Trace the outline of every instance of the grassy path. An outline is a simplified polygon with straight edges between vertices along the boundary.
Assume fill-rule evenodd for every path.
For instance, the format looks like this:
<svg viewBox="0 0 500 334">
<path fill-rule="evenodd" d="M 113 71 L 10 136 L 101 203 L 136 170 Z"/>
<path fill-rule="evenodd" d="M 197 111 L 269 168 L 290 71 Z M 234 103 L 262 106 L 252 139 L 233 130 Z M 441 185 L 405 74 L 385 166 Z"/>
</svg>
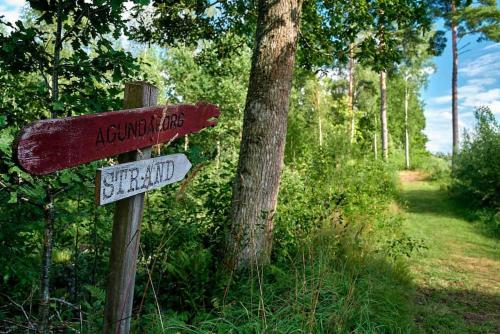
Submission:
<svg viewBox="0 0 500 334">
<path fill-rule="evenodd" d="M 426 181 L 416 172 L 401 172 L 402 188 L 401 195 L 407 214 L 405 229 L 411 237 L 423 239 L 427 249 L 412 259 L 412 270 L 415 274 L 418 292 L 416 301 L 417 323 L 423 333 L 500 333 L 500 241 L 484 235 L 472 224 L 464 219 L 460 209 L 437 185 Z"/>
</svg>

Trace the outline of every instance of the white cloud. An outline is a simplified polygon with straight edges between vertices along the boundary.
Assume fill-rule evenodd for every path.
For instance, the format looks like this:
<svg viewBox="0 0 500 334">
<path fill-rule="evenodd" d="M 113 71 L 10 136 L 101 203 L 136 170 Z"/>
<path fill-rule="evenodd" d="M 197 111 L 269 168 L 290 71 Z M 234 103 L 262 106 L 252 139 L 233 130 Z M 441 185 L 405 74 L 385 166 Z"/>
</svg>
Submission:
<svg viewBox="0 0 500 334">
<path fill-rule="evenodd" d="M 485 77 L 483 78 L 476 78 L 468 80 L 467 82 L 469 85 L 480 86 L 488 86 L 494 84 L 496 81 L 496 79 L 491 77 Z"/>
<path fill-rule="evenodd" d="M 18 7 L 22 7 L 24 5 L 25 1 L 23 0 L 3 0 L 2 2 L 8 6 Z"/>
<path fill-rule="evenodd" d="M 481 78 L 490 77 L 496 78 L 500 72 L 500 51 L 493 49 L 491 49 L 495 51 L 488 53 L 486 53 L 465 63 L 463 67 L 459 67 L 459 72 L 467 77 L 483 77 Z"/>
<path fill-rule="evenodd" d="M 436 72 L 436 68 L 433 66 L 427 66 L 422 69 L 422 72 L 427 75 L 431 75 L 435 73 Z"/>
<path fill-rule="evenodd" d="M 465 112 L 460 114 L 460 118 L 462 119 L 466 119 L 468 121 L 465 123 L 469 123 L 474 117 L 474 113 L 472 111 L 470 112 Z"/>
<path fill-rule="evenodd" d="M 7 10 L 5 7 L 1 6 L 0 7 L 0 16 L 4 16 L 4 21 L 10 22 L 13 23 L 19 19 L 20 12 L 16 10 Z"/>
<path fill-rule="evenodd" d="M 435 153 L 442 152 L 450 152 L 452 147 L 451 145 L 452 139 L 452 126 L 451 105 L 447 108 L 431 108 L 425 110 L 426 125 L 425 132 L 429 140 L 426 146 L 428 150 Z M 459 133 L 461 134 L 464 128 L 469 128 L 471 123 L 470 117 L 472 112 L 463 113 L 459 113 Z"/>
<path fill-rule="evenodd" d="M 478 57 L 466 59 L 459 69 L 459 77 L 461 85 L 458 88 L 458 99 L 459 125 L 460 133 L 462 133 L 464 128 L 471 128 L 474 124 L 475 120 L 473 112 L 474 109 L 481 106 L 488 106 L 496 117 L 500 117 L 500 78 L 500 44 L 494 44 L 481 49 L 482 54 Z M 428 99 L 428 107 L 425 113 L 427 124 L 425 132 L 429 139 L 427 149 L 433 152 L 450 152 L 452 148 L 451 95 L 442 95 Z"/>
<path fill-rule="evenodd" d="M 460 104 L 465 107 L 473 107 L 471 108 L 482 106 L 490 106 L 497 105 L 497 102 L 500 102 L 500 88 L 493 88 L 495 89 L 483 90 L 479 90 L 471 94 L 463 93 L 460 98 L 461 102 Z"/>
<path fill-rule="evenodd" d="M 498 116 L 500 119 L 500 100 L 497 100 L 492 102 L 488 105 L 494 115 Z"/>
<path fill-rule="evenodd" d="M 443 96 L 439 96 L 431 98 L 429 102 L 432 104 L 440 104 L 451 103 L 451 95 L 445 95 Z"/>
<path fill-rule="evenodd" d="M 4 20 L 13 23 L 19 19 L 22 10 L 25 3 L 25 1 L 23 0 L 4 0 L 0 2 L 0 16 L 4 16 Z"/>
<path fill-rule="evenodd" d="M 483 48 L 483 50 L 487 50 L 500 48 L 500 43 L 494 43 L 496 44 L 492 44 L 487 46 Z"/>
<path fill-rule="evenodd" d="M 483 88 L 483 87 L 476 85 L 470 85 L 469 84 L 462 86 L 458 87 L 458 98 L 464 98 L 464 96 L 468 96 L 476 94 L 481 92 Z"/>
<path fill-rule="evenodd" d="M 426 145 L 426 148 L 430 151 L 434 153 L 443 152 L 447 152 L 451 151 L 451 140 L 452 135 L 451 128 L 451 122 L 448 128 L 438 128 L 426 130 L 426 134 L 429 140 Z"/>
<path fill-rule="evenodd" d="M 442 114 L 442 113 L 451 112 L 451 106 L 448 108 L 430 108 L 425 110 L 426 117 L 436 117 Z"/>
</svg>

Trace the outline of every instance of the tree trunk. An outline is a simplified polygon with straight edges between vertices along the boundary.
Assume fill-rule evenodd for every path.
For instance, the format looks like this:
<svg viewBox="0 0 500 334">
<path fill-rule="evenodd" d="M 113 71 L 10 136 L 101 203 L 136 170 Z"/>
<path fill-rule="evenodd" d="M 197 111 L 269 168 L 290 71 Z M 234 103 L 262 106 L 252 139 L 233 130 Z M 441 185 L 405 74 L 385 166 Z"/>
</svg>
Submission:
<svg viewBox="0 0 500 334">
<path fill-rule="evenodd" d="M 55 104 L 59 101 L 59 67 L 61 47 L 62 29 L 62 10 L 61 5 L 58 8 L 57 19 L 57 23 L 55 35 L 54 50 L 53 62 L 52 71 L 52 97 L 51 95 L 52 106 L 51 117 L 54 118 L 58 117 Z M 67 116 L 71 116 L 70 114 Z"/>
<path fill-rule="evenodd" d="M 354 77 L 354 45 L 351 43 L 349 53 L 349 71 L 348 102 L 348 106 L 350 118 L 350 144 L 354 143 L 355 131 L 355 119 L 353 102 L 354 94 L 354 81 L 353 83 Z"/>
<path fill-rule="evenodd" d="M 322 128 L 321 109 L 321 87 L 319 84 L 316 88 L 315 101 L 316 108 L 318 115 L 318 130 L 319 142 L 319 146 L 322 147 L 323 143 L 323 133 Z"/>
<path fill-rule="evenodd" d="M 451 26 L 452 34 L 452 57 L 453 61 L 452 76 L 452 121 L 453 143 L 453 151 L 452 162 L 454 161 L 459 148 L 459 139 L 458 116 L 458 95 L 457 91 L 458 77 L 458 62 L 457 39 L 457 25 L 452 18 Z M 453 16 L 456 11 L 455 0 L 451 0 L 451 12 Z"/>
<path fill-rule="evenodd" d="M 375 113 L 374 115 L 374 124 L 375 124 L 374 128 L 373 140 L 374 156 L 375 160 L 378 160 L 378 150 L 377 135 L 378 137 L 377 130 L 377 118 Z"/>
<path fill-rule="evenodd" d="M 216 142 L 216 168 L 218 171 L 220 167 L 221 153 L 221 145 L 219 137 Z"/>
<path fill-rule="evenodd" d="M 323 143 L 323 137 L 322 124 L 321 115 L 318 111 L 318 120 L 319 136 L 319 146 L 322 147 Z"/>
<path fill-rule="evenodd" d="M 410 165 L 409 142 L 408 118 L 408 78 L 409 77 L 405 76 L 405 95 L 404 100 L 405 120 L 405 161 L 406 169 L 410 169 Z"/>
<path fill-rule="evenodd" d="M 40 299 L 39 308 L 38 333 L 50 333 L 49 317 L 50 305 L 50 274 L 52 262 L 52 254 L 53 240 L 52 242 L 54 223 L 54 202 L 53 191 L 48 185 L 45 190 L 46 196 L 44 210 L 44 235 L 42 255 L 42 261 L 40 279 Z M 54 105 L 59 99 L 59 67 L 61 47 L 62 25 L 62 8 L 60 4 L 58 8 L 54 47 L 54 51 L 52 68 L 51 107 L 51 117 L 55 119 L 58 115 Z"/>
<path fill-rule="evenodd" d="M 381 132 L 382 156 L 384 161 L 388 162 L 388 139 L 387 116 L 387 108 L 386 85 L 386 73 L 383 69 L 380 73 L 380 97 L 381 101 L 380 110 Z"/>
<path fill-rule="evenodd" d="M 258 0 L 258 17 L 255 43 L 244 115 L 243 128 L 238 167 L 234 184 L 231 217 L 232 227 L 228 242 L 227 264 L 230 269 L 243 268 L 268 262 L 272 244 L 273 218 L 277 202 L 280 176 L 283 162 L 289 103 L 300 15 L 302 4 L 302 0 Z"/>
<path fill-rule="evenodd" d="M 38 333 L 49 333 L 49 319 L 50 297 L 50 275 L 52 260 L 52 240 L 53 234 L 54 212 L 53 207 L 54 203 L 54 199 L 49 188 L 45 202 L 44 215 L 44 233 L 41 270 L 40 281 L 40 297 L 39 312 Z"/>
</svg>

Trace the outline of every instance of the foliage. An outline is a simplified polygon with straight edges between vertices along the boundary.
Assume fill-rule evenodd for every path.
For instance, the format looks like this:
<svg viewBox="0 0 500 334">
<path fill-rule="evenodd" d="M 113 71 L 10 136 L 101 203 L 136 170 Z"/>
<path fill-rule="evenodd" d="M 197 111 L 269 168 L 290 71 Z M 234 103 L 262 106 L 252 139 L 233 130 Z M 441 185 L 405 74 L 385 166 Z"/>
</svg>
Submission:
<svg viewBox="0 0 500 334">
<path fill-rule="evenodd" d="M 431 181 L 436 181 L 443 186 L 449 186 L 451 179 L 451 157 L 446 155 L 437 155 L 427 153 L 429 154 L 422 154 L 415 163 L 415 167 L 419 169 L 424 171 L 428 176 Z"/>
<path fill-rule="evenodd" d="M 453 21 L 458 27 L 458 35 L 461 37 L 471 34 L 477 34 L 479 40 L 488 40 L 498 41 L 500 38 L 500 30 L 499 26 L 500 18 L 500 13 L 495 0 L 482 0 L 478 1 L 462 0 L 454 0 L 457 9 L 455 14 L 451 12 L 451 2 L 447 0 L 435 0 L 429 2 L 429 6 L 433 11 L 435 15 L 444 18 L 448 29 Z"/>
<path fill-rule="evenodd" d="M 350 48 L 355 45 L 355 58 L 377 72 L 383 69 L 391 69 L 395 63 L 399 63 L 405 56 L 401 47 L 401 32 L 405 30 L 412 31 L 414 36 L 418 36 L 420 29 L 425 30 L 429 28 L 430 20 L 428 9 L 422 2 L 410 0 L 396 0 L 388 1 L 306 1 L 304 5 L 304 12 L 303 16 L 304 24 L 302 37 L 300 41 L 299 58 L 306 68 L 313 68 L 317 66 L 338 66 L 347 62 Z"/>
<path fill-rule="evenodd" d="M 288 124 L 287 141 L 277 212 L 274 218 L 274 244 L 271 265 L 236 276 L 227 273 L 221 261 L 224 256 L 233 181 L 238 156 L 255 18 L 255 2 L 239 1 L 135 1 L 131 22 L 126 22 L 124 1 L 94 2 L 29 1 L 31 8 L 16 24 L 0 25 L 0 305 L 0 329 L 12 330 L 35 325 L 44 222 L 48 194 L 55 194 L 54 207 L 55 218 L 53 264 L 51 276 L 51 306 L 53 330 L 95 333 L 102 328 L 113 206 L 96 207 L 93 202 L 95 168 L 114 162 L 112 158 L 65 170 L 48 177 L 33 177 L 21 171 L 12 159 L 11 146 L 20 127 L 34 120 L 120 109 L 123 81 L 141 79 L 158 85 L 160 103 L 193 103 L 203 99 L 219 105 L 222 112 L 218 126 L 162 146 L 159 154 L 184 152 L 194 165 L 186 181 L 147 193 L 141 236 L 133 324 L 135 332 L 320 332 L 358 333 L 407 332 L 413 330 L 412 305 L 413 288 L 405 259 L 426 249 L 419 238 L 404 234 L 403 217 L 391 208 L 397 190 L 395 177 L 398 160 L 392 165 L 374 159 L 379 124 L 375 106 L 379 97 L 376 69 L 382 66 L 392 67 L 388 80 L 389 125 L 394 157 L 399 157 L 404 143 L 403 97 L 405 73 L 412 72 L 417 79 L 409 87 L 411 154 L 417 168 L 422 168 L 438 179 L 447 174 L 449 161 L 426 154 L 423 109 L 419 92 L 426 79 L 417 75 L 427 63 L 408 59 L 410 54 L 401 48 L 403 25 L 410 30 L 426 25 L 427 14 L 418 1 L 379 1 L 371 2 L 305 1 Z M 484 180 L 498 180 L 498 149 L 498 126 L 485 111 L 479 111 L 481 126 L 468 136 L 454 174 L 456 191 L 473 195 L 481 205 L 498 208 L 498 185 Z M 356 44 L 357 62 L 354 73 L 355 144 L 346 139 L 350 124 L 346 98 L 347 84 L 344 65 L 350 43 Z M 377 49 L 376 24 L 382 24 L 387 32 L 385 50 Z M 61 17 L 62 29 L 59 65 L 55 61 L 57 17 Z M 54 101 L 52 77 L 59 76 L 59 95 Z M 121 46 L 122 34 L 136 39 Z M 490 208 L 479 213 L 485 217 L 495 217 Z M 425 14 L 415 23 L 411 19 L 419 13 Z M 34 310 L 27 317 L 22 310 Z M 385 16 L 376 11 L 383 7 Z"/>
<path fill-rule="evenodd" d="M 70 5 L 41 1 L 30 1 L 32 10 L 28 11 L 26 21 L 17 21 L 14 25 L 10 23 L 2 23 L 11 28 L 10 33 L 0 37 L 0 54 L 1 74 L 6 78 L 0 82 L 13 93 L 8 95 L 11 99 L 0 104 L 9 124 L 14 125 L 30 120 L 47 118 L 49 112 L 55 112 L 56 116 L 75 115 L 108 110 L 109 107 L 116 108 L 121 104 L 117 98 L 120 92 L 118 83 L 123 79 L 133 76 L 138 67 L 130 53 L 114 47 L 112 37 L 117 38 L 124 32 L 125 24 L 121 16 L 124 9 L 122 2 L 103 4 L 81 2 Z M 38 112 L 27 116 L 19 106 L 32 105 Z M 18 88 L 20 80 L 34 95 L 22 94 Z M 62 19 L 60 41 L 57 45 L 54 41 L 58 33 L 56 21 Z M 55 76 L 62 82 L 55 84 Z M 58 96 L 54 96 L 54 89 L 58 90 Z M 59 97 L 55 102 L 50 100 Z"/>
<path fill-rule="evenodd" d="M 411 311 L 412 287 L 402 257 L 411 252 L 418 242 L 405 236 L 400 229 L 401 225 L 386 208 L 395 191 L 393 171 L 387 170 L 384 164 L 361 158 L 352 159 L 343 152 L 313 152 L 311 161 L 297 162 L 286 167 L 282 181 L 281 199 L 275 219 L 275 242 L 272 265 L 234 278 L 219 275 L 213 271 L 214 261 L 219 253 L 217 232 L 213 228 L 220 228 L 221 221 L 206 213 L 199 226 L 187 222 L 192 205 L 182 205 L 182 201 L 167 212 L 179 213 L 173 224 L 163 228 L 165 235 L 176 235 L 166 243 L 170 255 L 154 254 L 159 258 L 170 258 L 165 269 L 159 269 L 155 276 L 164 271 L 161 287 L 157 292 L 160 303 L 172 311 L 163 315 L 161 324 L 157 313 L 152 309 L 135 324 L 137 331 L 161 332 L 163 327 L 166 331 L 209 332 L 260 332 L 265 330 L 311 332 L 377 332 L 381 330 L 392 332 L 405 331 L 412 328 Z M 204 179 L 199 185 L 203 193 L 209 192 L 208 197 L 215 196 L 210 180 Z M 218 187 L 217 194 L 223 191 L 226 204 L 230 197 L 230 188 L 228 184 L 223 188 Z M 185 255 L 173 250 L 190 246 Z M 337 166 L 325 174 L 325 166 Z M 213 222 L 205 232 L 203 227 L 209 221 Z M 180 298 L 179 302 L 173 303 L 173 298 Z M 173 290 L 165 290 L 171 283 Z M 197 235 L 205 241 L 196 240 Z"/>
<path fill-rule="evenodd" d="M 481 107 L 475 110 L 476 125 L 472 131 L 464 133 L 462 146 L 452 172 L 453 181 L 452 188 L 454 192 L 467 201 L 467 203 L 473 207 L 479 208 L 483 207 L 488 208 L 494 212 L 491 214 L 486 214 L 485 210 L 481 215 L 497 234 L 500 232 L 500 222 L 498 214 L 500 207 L 500 153 L 498 149 L 500 146 L 500 125 L 496 120 L 494 116 L 488 108 Z"/>
</svg>

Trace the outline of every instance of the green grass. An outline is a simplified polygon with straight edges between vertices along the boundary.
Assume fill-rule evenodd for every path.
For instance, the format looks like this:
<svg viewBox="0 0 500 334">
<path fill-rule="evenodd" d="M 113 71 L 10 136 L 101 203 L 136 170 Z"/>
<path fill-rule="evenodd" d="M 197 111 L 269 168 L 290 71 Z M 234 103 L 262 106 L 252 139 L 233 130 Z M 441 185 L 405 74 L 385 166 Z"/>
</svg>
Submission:
<svg viewBox="0 0 500 334">
<path fill-rule="evenodd" d="M 364 244 L 354 229 L 343 234 L 328 225 L 300 247 L 297 255 L 265 267 L 262 275 L 243 275 L 233 282 L 227 295 L 216 295 L 210 302 L 214 308 L 192 314 L 175 312 L 163 312 L 161 324 L 156 309 L 152 309 L 135 324 L 136 332 L 159 333 L 371 333 L 500 333 L 500 293 L 499 289 L 500 257 L 498 240 L 487 237 L 471 223 L 464 219 L 464 213 L 435 183 L 412 181 L 403 183 L 400 193 L 403 205 L 390 207 L 387 218 L 398 217 L 385 222 L 392 233 L 398 234 L 401 213 L 406 219 L 402 227 L 412 240 L 421 239 L 427 248 L 410 258 L 411 274 L 406 259 L 387 257 Z M 373 225 L 378 233 L 382 233 L 379 226 Z M 366 239 L 371 246 L 375 239 Z"/>
<path fill-rule="evenodd" d="M 318 233 L 318 237 L 306 244 L 296 258 L 285 263 L 266 266 L 263 275 L 257 280 L 255 271 L 251 276 L 242 276 L 234 283 L 225 299 L 222 295 L 214 304 L 218 306 L 209 313 L 200 312 L 192 319 L 188 319 L 188 314 L 168 313 L 163 315 L 163 330 L 158 317 L 152 310 L 136 324 L 139 329 L 134 332 L 161 333 L 233 333 L 237 334 L 270 333 L 349 333 L 370 334 L 389 333 L 402 334 L 416 332 L 412 314 L 412 301 L 414 294 L 412 278 L 404 261 L 389 262 L 385 257 L 375 254 L 361 254 L 360 249 L 346 238 L 339 242 L 333 232 L 323 231 Z"/>
<path fill-rule="evenodd" d="M 459 205 L 448 197 L 446 191 L 440 189 L 436 183 L 410 180 L 402 183 L 401 198 L 407 213 L 407 219 L 404 226 L 411 237 L 423 239 L 427 249 L 412 259 L 412 268 L 418 287 L 416 306 L 416 322 L 423 333 L 500 333 L 500 240 L 486 236 L 471 222 L 464 220 L 465 213 Z"/>
</svg>

